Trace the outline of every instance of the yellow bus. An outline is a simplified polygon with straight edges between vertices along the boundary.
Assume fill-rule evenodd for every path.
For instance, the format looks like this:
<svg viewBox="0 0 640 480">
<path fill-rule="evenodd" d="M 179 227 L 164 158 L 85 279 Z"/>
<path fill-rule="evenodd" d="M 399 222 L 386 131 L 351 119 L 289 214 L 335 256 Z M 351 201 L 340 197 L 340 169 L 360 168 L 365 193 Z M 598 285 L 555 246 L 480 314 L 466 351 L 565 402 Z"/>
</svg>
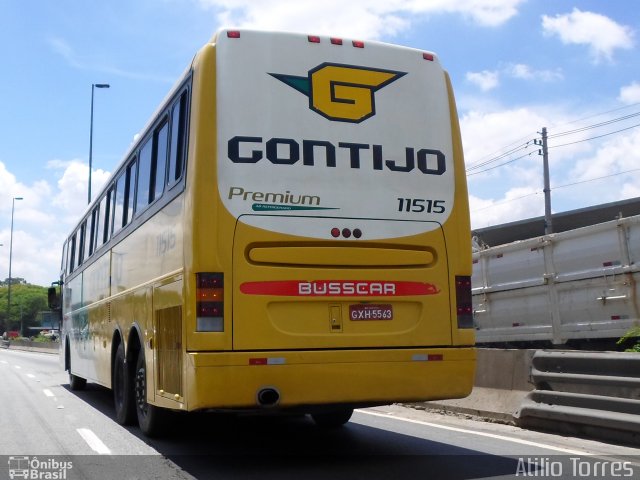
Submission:
<svg viewBox="0 0 640 480">
<path fill-rule="evenodd" d="M 385 44 L 309 35 L 222 29 L 198 53 L 64 244 L 61 277 L 61 300 L 53 290 L 52 303 L 62 308 L 61 363 L 69 372 L 71 389 L 81 389 L 89 381 L 112 388 L 117 420 L 123 424 L 138 422 L 145 435 L 158 434 L 169 411 L 297 412 L 310 414 L 320 426 L 338 426 L 348 421 L 355 407 L 468 396 L 473 384 L 475 357 L 470 283 L 471 257 L 468 199 L 458 120 L 450 80 L 434 53 Z"/>
</svg>

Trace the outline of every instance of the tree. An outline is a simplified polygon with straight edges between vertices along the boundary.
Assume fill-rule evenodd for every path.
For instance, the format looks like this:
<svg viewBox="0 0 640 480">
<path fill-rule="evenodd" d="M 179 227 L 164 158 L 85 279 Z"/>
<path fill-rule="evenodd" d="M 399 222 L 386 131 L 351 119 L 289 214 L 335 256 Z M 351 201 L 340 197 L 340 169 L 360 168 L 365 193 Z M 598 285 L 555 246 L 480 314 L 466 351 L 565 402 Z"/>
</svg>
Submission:
<svg viewBox="0 0 640 480">
<path fill-rule="evenodd" d="M 12 278 L 11 286 L 11 301 L 10 318 L 7 317 L 8 303 L 8 282 L 5 281 L 1 286 L 0 291 L 0 318 L 2 321 L 3 331 L 18 330 L 22 327 L 26 333 L 27 327 L 39 325 L 38 316 L 39 311 L 48 310 L 47 301 L 47 288 L 26 283 L 24 279 L 18 279 Z M 14 281 L 19 280 L 18 284 Z"/>
</svg>

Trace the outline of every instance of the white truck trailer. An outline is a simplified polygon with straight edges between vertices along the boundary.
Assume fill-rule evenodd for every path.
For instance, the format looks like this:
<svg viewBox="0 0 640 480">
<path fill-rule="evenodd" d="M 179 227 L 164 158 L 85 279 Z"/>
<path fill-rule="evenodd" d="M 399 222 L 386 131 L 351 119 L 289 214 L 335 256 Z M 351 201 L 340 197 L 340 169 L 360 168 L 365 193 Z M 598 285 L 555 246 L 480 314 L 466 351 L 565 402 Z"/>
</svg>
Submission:
<svg viewBox="0 0 640 480">
<path fill-rule="evenodd" d="M 640 214 L 559 233 L 546 235 L 488 248 L 474 248 L 472 286 L 476 339 L 478 343 L 501 343 L 546 341 L 560 345 L 572 340 L 619 338 L 630 328 L 640 324 L 639 284 L 640 280 Z"/>
</svg>

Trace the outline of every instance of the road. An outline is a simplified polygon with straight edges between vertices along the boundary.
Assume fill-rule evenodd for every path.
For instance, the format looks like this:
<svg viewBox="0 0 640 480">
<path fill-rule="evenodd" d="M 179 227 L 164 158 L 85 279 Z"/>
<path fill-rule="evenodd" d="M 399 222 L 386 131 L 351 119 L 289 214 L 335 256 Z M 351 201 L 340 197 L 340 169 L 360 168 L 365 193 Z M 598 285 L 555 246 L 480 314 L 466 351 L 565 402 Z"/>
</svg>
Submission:
<svg viewBox="0 0 640 480">
<path fill-rule="evenodd" d="M 146 439 L 133 427 L 122 427 L 115 422 L 110 391 L 90 383 L 84 392 L 69 391 L 67 375 L 60 370 L 57 355 L 0 349 L 0 480 L 9 478 L 10 467 L 15 474 L 26 462 L 44 478 L 125 479 L 129 478 L 160 479 L 327 479 L 442 479 L 519 478 L 525 476 L 544 478 L 640 478 L 640 450 L 592 441 L 522 430 L 514 427 L 431 413 L 399 406 L 392 406 L 358 411 L 343 429 L 321 430 L 305 417 L 285 418 L 232 417 L 208 414 L 179 415 L 167 436 L 161 439 Z"/>
</svg>

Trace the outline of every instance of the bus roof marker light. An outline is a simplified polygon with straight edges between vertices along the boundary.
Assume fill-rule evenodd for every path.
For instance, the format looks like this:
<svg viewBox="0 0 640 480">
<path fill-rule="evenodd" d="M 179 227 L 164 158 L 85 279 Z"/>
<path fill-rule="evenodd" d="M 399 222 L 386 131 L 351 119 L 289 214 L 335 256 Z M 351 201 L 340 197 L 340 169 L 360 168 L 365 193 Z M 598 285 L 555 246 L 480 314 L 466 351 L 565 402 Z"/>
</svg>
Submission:
<svg viewBox="0 0 640 480">
<path fill-rule="evenodd" d="M 340 236 L 340 229 L 336 227 L 334 227 L 333 229 L 332 227 L 331 233 L 332 237 L 337 238 Z"/>
<path fill-rule="evenodd" d="M 308 36 L 308 41 L 311 43 L 320 43 L 320 41 L 321 41 L 319 36 L 311 35 Z"/>
<path fill-rule="evenodd" d="M 364 46 L 365 46 L 363 41 L 359 41 L 356 40 L 352 41 L 352 43 L 353 47 L 358 48 L 364 48 Z"/>
<path fill-rule="evenodd" d="M 227 31 L 227 37 L 230 38 L 236 39 L 240 38 L 240 31 L 234 30 L 229 30 L 231 31 Z"/>
<path fill-rule="evenodd" d="M 424 60 L 433 61 L 435 60 L 435 58 L 434 54 L 425 52 L 424 51 L 423 56 L 422 54 Z"/>
<path fill-rule="evenodd" d="M 331 44 L 336 45 L 343 45 L 343 40 L 340 38 L 331 37 L 330 40 Z"/>
</svg>

